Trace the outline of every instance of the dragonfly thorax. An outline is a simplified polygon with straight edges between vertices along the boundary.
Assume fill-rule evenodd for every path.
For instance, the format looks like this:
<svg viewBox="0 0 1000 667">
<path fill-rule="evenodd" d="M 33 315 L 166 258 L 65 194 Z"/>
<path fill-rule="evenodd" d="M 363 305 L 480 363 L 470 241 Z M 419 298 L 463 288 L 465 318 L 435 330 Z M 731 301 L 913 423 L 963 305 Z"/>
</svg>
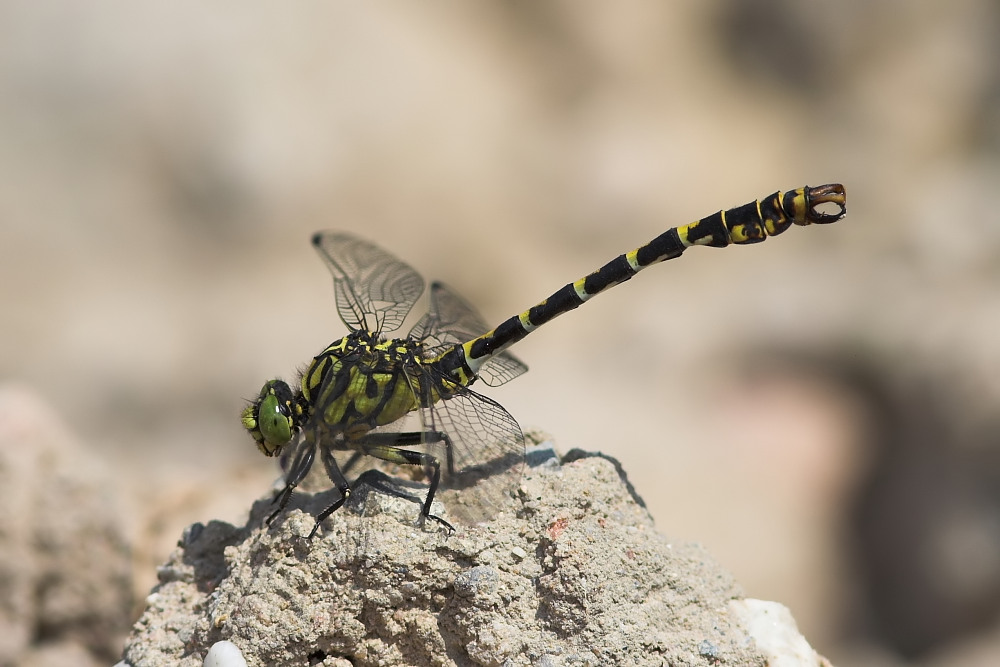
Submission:
<svg viewBox="0 0 1000 667">
<path fill-rule="evenodd" d="M 413 411 L 451 397 L 465 385 L 434 368 L 442 359 L 427 359 L 422 341 L 409 338 L 382 339 L 373 333 L 360 329 L 332 343 L 313 359 L 302 374 L 298 391 L 294 392 L 285 381 L 276 379 L 267 382 L 254 402 L 243 411 L 242 422 L 264 455 L 275 456 L 303 429 L 316 429 L 321 439 L 339 435 L 349 441 L 360 437 L 378 427 L 393 423 Z"/>
<path fill-rule="evenodd" d="M 435 372 L 426 359 L 423 342 L 409 338 L 380 339 L 373 333 L 360 330 L 336 341 L 315 357 L 302 376 L 301 387 L 302 401 L 314 424 L 326 434 L 342 433 L 347 441 L 359 437 L 375 428 L 393 423 L 409 413 L 422 407 L 428 407 L 452 394 L 456 385 Z"/>
<path fill-rule="evenodd" d="M 374 334 L 364 331 L 357 331 L 333 343 L 314 358 L 302 376 L 301 389 L 304 401 L 311 409 L 320 412 L 314 416 L 330 431 L 361 434 L 377 426 L 394 421 L 416 407 L 413 392 L 406 378 L 417 373 L 414 346 L 405 340 L 378 340 Z"/>
</svg>

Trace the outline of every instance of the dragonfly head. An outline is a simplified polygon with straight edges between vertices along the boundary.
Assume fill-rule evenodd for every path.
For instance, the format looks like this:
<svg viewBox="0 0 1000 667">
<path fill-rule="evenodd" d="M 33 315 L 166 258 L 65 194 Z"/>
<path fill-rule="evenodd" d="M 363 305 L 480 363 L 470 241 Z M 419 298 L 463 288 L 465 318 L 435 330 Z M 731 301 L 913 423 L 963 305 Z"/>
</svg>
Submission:
<svg viewBox="0 0 1000 667">
<path fill-rule="evenodd" d="M 289 385 L 280 380 L 271 380 L 264 385 L 258 397 L 241 412 L 241 420 L 244 427 L 254 439 L 260 451 L 267 456 L 276 456 L 289 443 L 298 427 L 301 414 Z"/>
</svg>

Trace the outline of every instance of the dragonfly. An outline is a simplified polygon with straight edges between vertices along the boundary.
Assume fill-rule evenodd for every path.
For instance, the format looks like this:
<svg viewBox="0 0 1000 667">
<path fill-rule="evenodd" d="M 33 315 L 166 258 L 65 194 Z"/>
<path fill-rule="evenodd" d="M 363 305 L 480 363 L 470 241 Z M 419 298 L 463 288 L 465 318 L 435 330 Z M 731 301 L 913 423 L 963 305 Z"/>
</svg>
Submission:
<svg viewBox="0 0 1000 667">
<path fill-rule="evenodd" d="M 523 374 L 528 367 L 507 350 L 536 329 L 652 265 L 676 258 L 691 246 L 721 247 L 757 243 L 797 226 L 834 223 L 846 215 L 846 189 L 839 183 L 778 192 L 744 205 L 714 213 L 689 224 L 671 228 L 644 245 L 621 255 L 490 330 L 473 307 L 442 282 L 432 282 L 428 310 L 403 337 L 388 337 L 400 329 L 424 290 L 424 279 L 413 268 L 374 243 L 341 231 L 316 232 L 311 242 L 333 276 L 336 310 L 349 331 L 314 357 L 293 387 L 281 379 L 269 380 L 241 414 L 242 423 L 263 455 L 282 457 L 285 484 L 274 500 L 277 507 L 267 519 L 268 524 L 285 510 L 296 487 L 304 480 L 318 458 L 339 497 L 317 515 L 309 539 L 315 536 L 323 521 L 346 503 L 361 476 L 349 477 L 363 462 L 380 461 L 422 471 L 423 500 L 392 484 L 381 490 L 419 502 L 420 525 L 430 520 L 453 532 L 453 523 L 431 512 L 433 501 L 441 494 L 448 517 L 468 525 L 494 518 L 519 483 L 525 458 L 524 436 L 516 420 L 497 402 L 472 388 L 477 383 L 497 387 Z"/>
</svg>

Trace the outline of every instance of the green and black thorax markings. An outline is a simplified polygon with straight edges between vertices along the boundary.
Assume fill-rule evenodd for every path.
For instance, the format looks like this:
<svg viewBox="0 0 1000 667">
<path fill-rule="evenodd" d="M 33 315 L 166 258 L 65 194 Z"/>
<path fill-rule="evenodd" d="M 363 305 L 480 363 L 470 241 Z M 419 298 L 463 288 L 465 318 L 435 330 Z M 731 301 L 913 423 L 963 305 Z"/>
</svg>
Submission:
<svg viewBox="0 0 1000 667">
<path fill-rule="evenodd" d="M 322 521 L 346 501 L 352 489 L 345 475 L 366 455 L 392 463 L 423 467 L 428 485 L 419 514 L 451 528 L 449 523 L 431 513 L 431 504 L 440 488 L 450 515 L 469 523 L 491 518 L 519 479 L 524 455 L 523 436 L 515 420 L 499 404 L 469 388 L 478 380 L 496 387 L 528 370 L 525 365 L 505 351 L 530 332 L 653 264 L 678 257 L 689 247 L 756 243 L 796 225 L 825 224 L 840 220 L 847 210 L 844 186 L 836 184 L 776 193 L 758 201 L 708 216 L 690 224 L 668 230 L 648 243 L 619 257 L 489 331 L 473 308 L 440 282 L 432 284 L 429 310 L 404 338 L 384 339 L 384 334 L 397 330 L 423 291 L 423 280 L 412 268 L 374 245 L 347 234 L 332 232 L 316 233 L 312 242 L 333 274 L 338 312 L 352 333 L 330 345 L 311 361 L 295 391 L 279 379 L 266 382 L 258 398 L 243 411 L 242 422 L 265 455 L 285 454 L 286 488 L 277 498 L 279 514 L 318 455 L 341 497 L 318 516 L 311 537 Z M 401 486 L 388 492 L 414 499 Z"/>
</svg>

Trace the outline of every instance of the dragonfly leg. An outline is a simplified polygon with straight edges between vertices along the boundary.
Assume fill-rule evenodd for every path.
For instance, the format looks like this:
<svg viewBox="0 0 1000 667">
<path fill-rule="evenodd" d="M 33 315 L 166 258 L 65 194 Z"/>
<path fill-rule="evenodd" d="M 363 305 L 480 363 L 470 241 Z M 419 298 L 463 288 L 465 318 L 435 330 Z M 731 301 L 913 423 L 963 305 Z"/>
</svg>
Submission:
<svg viewBox="0 0 1000 667">
<path fill-rule="evenodd" d="M 318 531 L 323 521 L 344 504 L 351 494 L 351 488 L 331 451 L 328 447 L 321 447 L 321 460 L 328 476 L 335 486 L 340 494 L 340 498 L 316 516 L 315 523 L 308 537 L 310 541 Z M 346 464 L 344 468 L 352 466 L 360 456 L 360 453 L 355 453 Z"/>
<path fill-rule="evenodd" d="M 445 442 L 450 459 L 451 441 L 445 433 L 437 431 L 419 431 L 399 433 L 371 433 L 366 436 L 362 446 L 365 454 L 392 463 L 421 466 L 429 472 L 430 480 L 428 492 L 420 512 L 421 523 L 427 519 L 431 519 L 453 532 L 454 528 L 448 521 L 430 513 L 431 507 L 439 485 L 441 476 L 440 463 L 435 457 L 427 453 L 404 449 L 402 447 L 433 442 Z"/>
<path fill-rule="evenodd" d="M 314 461 L 315 453 L 315 443 L 308 438 L 301 440 L 297 447 L 295 454 L 286 477 L 286 485 L 275 497 L 271 504 L 278 503 L 277 509 L 268 516 L 265 523 L 270 524 L 276 516 L 286 508 L 294 490 L 309 472 Z"/>
</svg>

